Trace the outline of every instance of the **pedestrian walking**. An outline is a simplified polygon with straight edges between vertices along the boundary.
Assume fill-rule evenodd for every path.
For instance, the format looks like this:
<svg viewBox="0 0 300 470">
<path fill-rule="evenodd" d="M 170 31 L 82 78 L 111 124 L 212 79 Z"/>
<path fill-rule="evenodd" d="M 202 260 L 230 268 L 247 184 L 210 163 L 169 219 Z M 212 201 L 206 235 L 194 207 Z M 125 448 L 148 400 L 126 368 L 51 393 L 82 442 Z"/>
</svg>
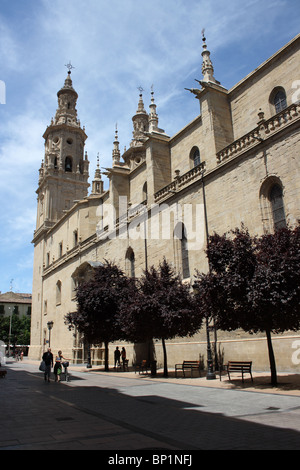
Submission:
<svg viewBox="0 0 300 470">
<path fill-rule="evenodd" d="M 53 368 L 53 355 L 50 348 L 48 348 L 47 352 L 44 353 L 42 359 L 43 360 L 45 364 L 44 379 L 46 381 L 50 382 L 51 368 L 52 366 Z"/>
<path fill-rule="evenodd" d="M 68 361 L 69 359 L 64 358 L 62 354 L 62 351 L 58 351 L 58 353 L 56 357 L 55 358 L 55 364 L 54 368 L 55 382 L 60 382 L 60 377 L 62 370 L 62 365 L 63 361 Z"/>
<path fill-rule="evenodd" d="M 117 364 L 120 366 L 121 365 L 120 362 L 121 353 L 118 346 L 117 346 L 115 351 L 114 353 L 115 369 Z"/>
<path fill-rule="evenodd" d="M 126 352 L 125 347 L 122 347 L 121 354 L 123 369 L 125 371 L 126 354 Z"/>
</svg>

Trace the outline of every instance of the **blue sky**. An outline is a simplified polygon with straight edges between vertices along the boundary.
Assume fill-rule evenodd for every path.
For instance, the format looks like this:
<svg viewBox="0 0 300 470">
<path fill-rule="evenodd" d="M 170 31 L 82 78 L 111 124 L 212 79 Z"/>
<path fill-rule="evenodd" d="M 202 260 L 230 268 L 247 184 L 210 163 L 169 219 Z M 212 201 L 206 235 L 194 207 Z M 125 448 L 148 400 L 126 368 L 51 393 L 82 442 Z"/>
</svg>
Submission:
<svg viewBox="0 0 300 470">
<path fill-rule="evenodd" d="M 251 0 L 245 2 L 231 0 L 89 0 L 0 0 L 0 126 L 0 291 L 32 292 L 33 247 L 31 241 L 35 226 L 38 171 L 44 155 L 44 141 L 42 136 L 57 108 L 57 92 L 63 85 L 67 72 L 66 65 L 70 60 L 75 68 L 72 72 L 73 85 L 78 93 L 78 116 L 88 135 L 86 146 L 90 162 L 90 177 L 94 176 L 98 151 L 102 168 L 110 166 L 115 126 L 118 122 L 120 148 L 128 147 L 132 136 L 132 117 L 137 109 L 138 97 L 137 86 L 142 86 L 145 108 L 149 107 L 151 87 L 153 83 L 160 125 L 170 137 L 199 114 L 199 102 L 185 89 L 194 87 L 196 78 L 201 79 L 202 27 L 206 30 L 207 43 L 215 69 L 215 76 L 225 87 L 230 88 L 299 33 L 300 0 Z M 3 104 L 3 84 L 5 84 L 5 104 Z"/>
</svg>

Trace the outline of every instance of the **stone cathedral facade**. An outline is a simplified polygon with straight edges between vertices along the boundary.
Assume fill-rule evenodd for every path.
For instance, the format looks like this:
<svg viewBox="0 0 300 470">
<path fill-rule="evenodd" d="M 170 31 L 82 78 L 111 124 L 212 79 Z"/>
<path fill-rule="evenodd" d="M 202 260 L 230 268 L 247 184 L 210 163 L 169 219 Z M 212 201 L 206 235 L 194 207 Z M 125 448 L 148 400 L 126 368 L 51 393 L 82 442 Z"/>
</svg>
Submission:
<svg viewBox="0 0 300 470">
<path fill-rule="evenodd" d="M 205 272 L 208 268 L 205 254 L 206 234 L 216 232 L 221 234 L 244 224 L 253 235 L 273 231 L 286 224 L 293 226 L 300 218 L 300 74 L 300 34 L 229 90 L 216 80 L 210 53 L 203 37 L 202 74 L 195 88 L 191 88 L 185 99 L 198 99 L 200 107 L 200 114 L 172 137 L 159 127 L 158 116 L 153 91 L 147 111 L 141 91 L 136 112 L 132 117 L 133 135 L 127 149 L 121 154 L 117 129 L 113 146 L 111 167 L 105 170 L 110 188 L 104 190 L 99 161 L 89 193 L 89 162 L 85 149 L 86 133 L 77 116 L 76 104 L 78 96 L 73 86 L 70 71 L 58 95 L 58 108 L 43 136 L 45 140 L 45 155 L 40 169 L 37 193 L 37 222 L 34 234 L 34 263 L 30 357 L 39 359 L 49 344 L 54 352 L 60 348 L 65 356 L 78 363 L 86 361 L 87 348 L 82 337 L 69 331 L 64 322 L 64 315 L 76 309 L 75 289 L 79 281 L 91 275 L 94 267 L 105 259 L 115 262 L 129 275 L 139 277 L 147 267 L 158 264 L 165 257 L 187 282 L 192 282 L 196 269 Z M 263 335 L 250 335 L 238 332 L 218 332 L 218 349 L 225 360 L 252 360 L 255 371 L 269 369 L 266 340 Z M 185 359 L 196 360 L 206 355 L 206 334 L 202 332 L 190 338 L 167 341 L 169 367 Z M 300 335 L 295 333 L 274 336 L 273 341 L 278 370 L 295 370 L 300 367 L 294 359 L 295 345 L 300 344 Z M 146 358 L 142 346 L 126 344 L 129 363 Z M 103 348 L 92 348 L 92 364 L 102 364 Z M 163 362 L 160 343 L 154 339 L 154 352 L 159 365 Z M 115 345 L 110 345 L 111 364 Z"/>
</svg>

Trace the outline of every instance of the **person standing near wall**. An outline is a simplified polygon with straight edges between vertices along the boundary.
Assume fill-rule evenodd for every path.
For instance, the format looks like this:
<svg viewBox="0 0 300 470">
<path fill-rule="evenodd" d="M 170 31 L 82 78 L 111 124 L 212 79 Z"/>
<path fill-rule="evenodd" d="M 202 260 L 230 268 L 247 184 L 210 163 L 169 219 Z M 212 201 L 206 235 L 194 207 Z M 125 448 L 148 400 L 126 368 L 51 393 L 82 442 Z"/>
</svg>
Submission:
<svg viewBox="0 0 300 470">
<path fill-rule="evenodd" d="M 50 382 L 51 368 L 52 366 L 53 368 L 53 355 L 50 348 L 48 348 L 47 352 L 44 353 L 42 359 L 45 363 L 44 380 Z"/>
</svg>

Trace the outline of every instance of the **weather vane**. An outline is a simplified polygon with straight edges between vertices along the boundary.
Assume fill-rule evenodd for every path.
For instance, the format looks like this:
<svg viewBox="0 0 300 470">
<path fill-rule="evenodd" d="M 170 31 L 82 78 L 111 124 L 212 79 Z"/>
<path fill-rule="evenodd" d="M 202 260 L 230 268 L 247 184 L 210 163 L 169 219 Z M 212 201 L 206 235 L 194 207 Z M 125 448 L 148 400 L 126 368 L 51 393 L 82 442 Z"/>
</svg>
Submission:
<svg viewBox="0 0 300 470">
<path fill-rule="evenodd" d="M 68 69 L 69 71 L 70 73 L 72 69 L 75 68 L 71 63 L 71 61 L 69 61 L 69 63 L 65 65 Z"/>
</svg>

